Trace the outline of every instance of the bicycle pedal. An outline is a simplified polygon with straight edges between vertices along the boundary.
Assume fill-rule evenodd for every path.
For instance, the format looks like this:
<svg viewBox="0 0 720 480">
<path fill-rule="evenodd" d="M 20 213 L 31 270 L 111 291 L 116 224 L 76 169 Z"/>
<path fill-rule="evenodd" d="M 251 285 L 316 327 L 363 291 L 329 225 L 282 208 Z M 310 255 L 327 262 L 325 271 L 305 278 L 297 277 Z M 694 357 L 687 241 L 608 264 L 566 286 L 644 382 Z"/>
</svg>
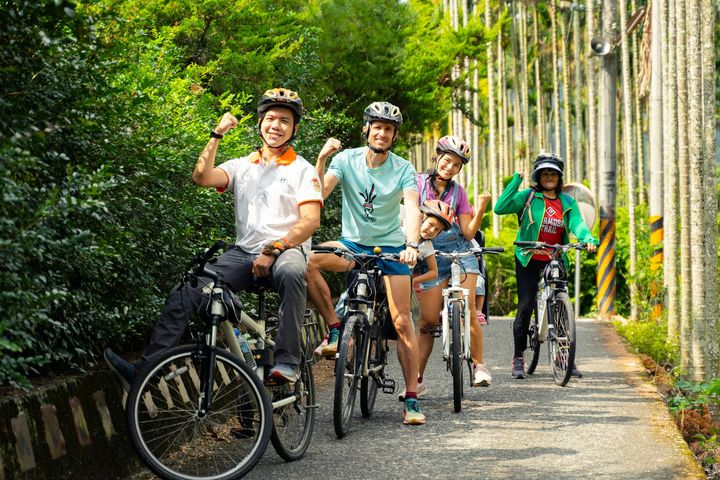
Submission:
<svg viewBox="0 0 720 480">
<path fill-rule="evenodd" d="M 384 379 L 384 380 L 381 384 L 382 391 L 383 393 L 392 394 L 396 391 L 396 382 L 392 379 Z"/>
<path fill-rule="evenodd" d="M 439 326 L 432 326 L 428 328 L 428 333 L 434 338 L 439 338 L 441 335 L 442 331 L 442 327 L 438 325 Z"/>
</svg>

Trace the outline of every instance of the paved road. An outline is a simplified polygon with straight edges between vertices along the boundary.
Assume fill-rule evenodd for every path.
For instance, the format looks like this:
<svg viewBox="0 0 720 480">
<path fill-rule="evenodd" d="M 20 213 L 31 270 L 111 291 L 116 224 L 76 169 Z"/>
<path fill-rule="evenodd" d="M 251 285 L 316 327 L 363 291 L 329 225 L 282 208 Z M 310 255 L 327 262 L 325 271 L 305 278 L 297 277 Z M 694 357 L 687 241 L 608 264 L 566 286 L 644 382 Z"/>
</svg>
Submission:
<svg viewBox="0 0 720 480">
<path fill-rule="evenodd" d="M 283 463 L 270 446 L 261 462 L 246 478 L 264 480 L 271 478 L 313 479 L 334 477 L 360 479 L 411 478 L 454 479 L 513 478 L 556 479 L 639 479 L 704 478 L 652 386 L 642 379 L 640 364 L 634 356 L 628 355 L 609 324 L 582 319 L 578 324 L 579 346 L 578 364 L 586 377 L 572 381 L 564 389 L 553 384 L 544 350 L 537 373 L 526 380 L 513 380 L 510 376 L 511 342 L 511 319 L 493 319 L 485 329 L 485 344 L 488 365 L 495 379 L 489 388 L 467 389 L 462 413 L 452 413 L 451 376 L 446 372 L 437 344 L 426 373 L 430 393 L 420 404 L 429 421 L 426 426 L 408 427 L 401 423 L 401 405 L 395 396 L 379 394 L 374 415 L 364 420 L 357 409 L 350 434 L 342 440 L 336 440 L 332 424 L 331 377 L 320 383 L 319 411 L 312 443 L 305 458 L 293 463 Z M 398 381 L 402 377 L 394 353 L 388 371 Z M 330 361 L 318 367 L 319 376 L 330 367 Z"/>
</svg>

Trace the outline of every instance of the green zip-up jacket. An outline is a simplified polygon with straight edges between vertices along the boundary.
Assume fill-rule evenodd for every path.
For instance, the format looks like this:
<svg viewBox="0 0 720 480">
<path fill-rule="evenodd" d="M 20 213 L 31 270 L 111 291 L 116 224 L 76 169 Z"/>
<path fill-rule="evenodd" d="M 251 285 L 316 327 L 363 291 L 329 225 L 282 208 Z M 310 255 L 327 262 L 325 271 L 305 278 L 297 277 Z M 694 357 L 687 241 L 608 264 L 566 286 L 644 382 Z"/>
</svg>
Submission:
<svg viewBox="0 0 720 480">
<path fill-rule="evenodd" d="M 583 220 L 576 201 L 568 194 L 560 193 L 560 198 L 563 210 L 563 221 L 565 228 L 562 239 L 563 244 L 569 243 L 569 237 L 568 232 L 572 232 L 581 242 L 592 243 L 598 246 L 598 241 L 593 237 L 589 229 Z M 545 214 L 545 204 L 543 192 L 534 192 L 531 202 L 522 219 L 516 239 L 518 241 L 538 241 L 542 220 Z M 512 179 L 498 199 L 494 207 L 494 213 L 499 215 L 510 214 L 521 214 L 524 208 L 531 191 L 530 187 L 518 192 L 522 179 L 519 173 L 515 173 Z M 524 252 L 516 245 L 514 254 L 523 266 L 527 266 L 532 256 L 530 253 Z M 567 269 L 568 261 L 564 254 L 565 265 Z"/>
</svg>

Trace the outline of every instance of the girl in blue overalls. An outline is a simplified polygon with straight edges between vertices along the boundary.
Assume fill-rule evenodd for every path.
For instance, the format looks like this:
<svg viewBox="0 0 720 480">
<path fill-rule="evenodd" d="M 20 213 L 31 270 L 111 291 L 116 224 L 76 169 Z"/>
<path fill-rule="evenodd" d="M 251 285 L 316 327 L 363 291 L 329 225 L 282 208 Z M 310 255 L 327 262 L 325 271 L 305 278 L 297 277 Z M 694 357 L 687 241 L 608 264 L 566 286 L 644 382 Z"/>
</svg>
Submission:
<svg viewBox="0 0 720 480">
<path fill-rule="evenodd" d="M 469 203 L 466 190 L 452 179 L 470 159 L 470 147 L 463 139 L 453 136 L 444 136 L 438 142 L 436 148 L 435 167 L 424 174 L 418 176 L 418 187 L 421 205 L 425 200 L 436 199 L 449 204 L 455 211 L 456 218 L 452 228 L 439 234 L 432 242 L 436 250 L 447 252 L 466 251 L 472 248 L 471 242 L 480 225 L 486 208 L 490 200 L 490 196 L 486 191 L 480 196 L 479 207 L 476 215 L 472 216 L 473 208 Z M 428 328 L 438 324 L 442 307 L 442 288 L 447 287 L 450 277 L 450 267 L 451 263 L 448 259 L 437 257 L 439 279 L 421 284 L 418 296 L 421 308 L 420 334 L 418 338 L 419 348 L 419 363 L 418 396 L 425 394 L 427 390 L 423 374 L 435 340 L 429 333 Z M 471 352 L 473 360 L 473 386 L 489 386 L 492 378 L 484 363 L 482 330 L 476 316 L 475 302 L 470 300 Z M 462 257 L 464 272 L 462 286 L 475 293 L 477 278 L 480 272 L 477 259 L 473 256 Z"/>
</svg>

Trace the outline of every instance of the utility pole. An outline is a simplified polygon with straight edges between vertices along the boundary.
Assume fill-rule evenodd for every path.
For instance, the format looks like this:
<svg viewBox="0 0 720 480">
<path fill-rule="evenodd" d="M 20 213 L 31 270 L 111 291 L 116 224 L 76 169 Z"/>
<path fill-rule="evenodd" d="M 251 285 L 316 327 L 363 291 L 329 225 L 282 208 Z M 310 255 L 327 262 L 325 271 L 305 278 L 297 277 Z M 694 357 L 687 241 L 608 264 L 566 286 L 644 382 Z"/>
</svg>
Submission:
<svg viewBox="0 0 720 480">
<path fill-rule="evenodd" d="M 600 245 L 598 251 L 597 281 L 598 291 L 598 310 L 600 315 L 608 315 L 614 313 L 614 303 L 616 295 L 616 192 L 617 179 L 616 106 L 617 60 L 614 50 L 614 40 L 617 36 L 616 1 L 604 1 L 602 13 L 602 41 L 598 42 L 593 41 L 593 50 L 602 57 L 602 64 L 599 76 L 599 121 L 598 148 L 600 227 Z"/>
</svg>

